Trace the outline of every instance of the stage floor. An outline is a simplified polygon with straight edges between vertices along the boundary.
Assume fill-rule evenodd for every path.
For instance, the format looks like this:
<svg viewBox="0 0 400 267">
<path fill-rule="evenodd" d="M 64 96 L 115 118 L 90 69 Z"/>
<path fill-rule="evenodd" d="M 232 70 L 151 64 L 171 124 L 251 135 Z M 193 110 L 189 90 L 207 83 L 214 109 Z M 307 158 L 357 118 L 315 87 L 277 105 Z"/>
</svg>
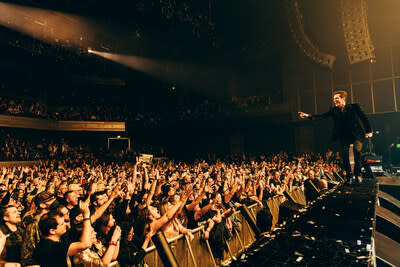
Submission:
<svg viewBox="0 0 400 267">
<path fill-rule="evenodd" d="M 251 247 L 238 257 L 230 266 L 373 266 L 373 248 L 372 239 L 374 228 L 374 218 L 378 189 L 376 180 L 365 179 L 361 185 L 343 185 L 336 188 L 333 192 L 321 197 L 310 206 L 298 213 L 284 225 L 274 231 L 270 234 L 258 239 Z"/>
</svg>

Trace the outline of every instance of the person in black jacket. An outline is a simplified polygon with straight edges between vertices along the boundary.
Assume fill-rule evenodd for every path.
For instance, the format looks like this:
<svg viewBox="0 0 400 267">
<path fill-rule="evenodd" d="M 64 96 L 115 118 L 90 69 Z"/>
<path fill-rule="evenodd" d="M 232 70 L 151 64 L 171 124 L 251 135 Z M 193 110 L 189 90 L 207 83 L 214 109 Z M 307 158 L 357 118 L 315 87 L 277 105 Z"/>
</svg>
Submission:
<svg viewBox="0 0 400 267">
<path fill-rule="evenodd" d="M 301 119 L 310 119 L 312 120 L 332 117 L 334 121 L 333 136 L 333 140 L 338 140 L 341 144 L 343 163 L 346 174 L 347 181 L 351 183 L 352 174 L 351 173 L 351 168 L 349 158 L 349 148 L 352 143 L 353 145 L 354 159 L 354 175 L 360 182 L 361 166 L 361 157 L 362 141 L 366 138 L 372 137 L 372 132 L 369 120 L 358 104 L 346 104 L 347 92 L 343 91 L 335 91 L 333 99 L 334 107 L 331 107 L 329 111 L 323 114 L 315 115 L 307 114 L 303 112 L 298 112 Z"/>
</svg>

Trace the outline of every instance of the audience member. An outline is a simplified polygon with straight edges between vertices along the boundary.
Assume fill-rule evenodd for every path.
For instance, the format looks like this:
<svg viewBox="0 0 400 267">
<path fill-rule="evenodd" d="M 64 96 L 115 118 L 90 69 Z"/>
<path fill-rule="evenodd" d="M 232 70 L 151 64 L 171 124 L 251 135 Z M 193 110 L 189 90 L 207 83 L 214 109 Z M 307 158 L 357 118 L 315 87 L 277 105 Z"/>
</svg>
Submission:
<svg viewBox="0 0 400 267">
<path fill-rule="evenodd" d="M 284 194 L 292 192 L 296 188 L 303 188 L 303 183 L 307 179 L 313 180 L 320 190 L 327 190 L 329 177 L 340 174 L 340 168 L 335 161 L 324 161 L 324 157 L 314 154 L 290 155 L 282 152 L 271 156 L 251 157 L 228 157 L 222 161 L 218 159 L 214 161 L 197 160 L 192 163 L 168 161 L 150 165 L 140 162 L 137 157 L 134 164 L 99 161 L 94 156 L 71 158 L 69 153 L 63 154 L 63 158 L 54 157 L 31 167 L 17 167 L 3 168 L 0 172 L 0 231 L 0 246 L 4 246 L 2 258 L 8 262 L 20 262 L 25 266 L 39 264 L 43 266 L 67 266 L 69 257 L 75 266 L 94 263 L 104 266 L 117 259 L 123 267 L 138 263 L 144 256 L 144 251 L 148 246 L 152 236 L 158 231 L 163 231 L 168 239 L 181 234 L 186 234 L 190 241 L 193 237 L 192 230 L 204 224 L 204 233 L 203 238 L 209 240 L 216 262 L 220 262 L 224 254 L 224 242 L 233 236 L 234 231 L 240 231 L 241 223 L 235 216 L 234 211 L 242 205 L 257 204 L 266 211 L 258 216 L 260 228 L 267 232 L 271 227 L 270 217 L 265 208 L 267 199 L 276 196 L 284 198 Z M 57 155 L 63 149 L 51 150 Z M 63 147 L 52 142 L 52 146 Z M 23 145 L 23 141 L 17 143 Z"/>
</svg>

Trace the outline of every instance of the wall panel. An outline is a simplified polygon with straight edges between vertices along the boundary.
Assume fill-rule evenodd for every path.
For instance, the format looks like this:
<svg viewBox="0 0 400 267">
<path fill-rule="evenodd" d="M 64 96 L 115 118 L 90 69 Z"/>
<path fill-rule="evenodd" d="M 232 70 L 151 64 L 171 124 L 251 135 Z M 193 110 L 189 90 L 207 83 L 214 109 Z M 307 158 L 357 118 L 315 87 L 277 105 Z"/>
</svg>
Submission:
<svg viewBox="0 0 400 267">
<path fill-rule="evenodd" d="M 384 81 L 374 82 L 374 90 L 375 110 L 377 112 L 387 112 L 394 111 L 393 87 L 392 80 L 388 80 Z"/>
<path fill-rule="evenodd" d="M 368 113 L 372 113 L 372 106 L 371 95 L 370 84 L 368 83 L 362 83 L 364 84 L 353 85 L 353 87 L 354 103 L 358 103 L 364 111 L 364 112 Z"/>
</svg>

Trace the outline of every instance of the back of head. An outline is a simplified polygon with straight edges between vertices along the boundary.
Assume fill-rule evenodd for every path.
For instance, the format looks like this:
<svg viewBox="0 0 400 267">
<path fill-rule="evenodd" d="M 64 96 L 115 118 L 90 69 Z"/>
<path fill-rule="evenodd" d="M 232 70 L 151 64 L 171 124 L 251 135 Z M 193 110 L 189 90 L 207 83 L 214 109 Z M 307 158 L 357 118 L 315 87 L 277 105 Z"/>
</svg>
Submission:
<svg viewBox="0 0 400 267">
<path fill-rule="evenodd" d="M 52 229 L 56 229 L 58 225 L 57 219 L 55 214 L 51 213 L 52 214 L 46 214 L 42 216 L 39 222 L 39 229 L 43 237 L 46 237 L 50 235 L 50 230 Z"/>
</svg>

